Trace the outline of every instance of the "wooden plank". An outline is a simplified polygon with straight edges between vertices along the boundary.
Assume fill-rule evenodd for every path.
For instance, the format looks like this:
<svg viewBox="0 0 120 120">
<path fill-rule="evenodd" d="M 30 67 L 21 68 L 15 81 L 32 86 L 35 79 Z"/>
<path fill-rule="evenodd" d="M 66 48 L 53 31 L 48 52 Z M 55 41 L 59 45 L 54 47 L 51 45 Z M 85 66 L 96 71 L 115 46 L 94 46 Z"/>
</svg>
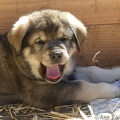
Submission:
<svg viewBox="0 0 120 120">
<path fill-rule="evenodd" d="M 114 24 L 112 25 L 100 25 L 88 26 L 88 38 L 84 41 L 82 46 L 81 48 L 81 52 L 79 53 L 79 57 L 77 57 L 77 64 L 80 65 L 85 65 L 86 63 L 90 63 L 96 52 L 101 51 L 101 52 L 102 53 L 98 54 L 97 59 L 99 62 L 99 63 L 95 65 L 97 65 L 101 67 L 108 67 L 118 65 L 120 65 L 120 24 Z"/>
<path fill-rule="evenodd" d="M 99 51 L 101 51 L 101 53 L 99 55 L 98 53 L 97 60 L 101 61 L 97 64 L 94 64 L 101 67 L 108 67 L 118 65 L 120 64 L 120 24 L 112 24 L 110 25 L 94 25 L 87 26 L 88 32 L 87 38 L 83 43 L 81 48 L 81 52 L 76 55 L 77 58 L 76 59 L 77 65 L 85 65 L 86 63 L 90 63 L 95 54 Z"/>
<path fill-rule="evenodd" d="M 10 29 L 12 25 L 20 16 L 31 12 L 37 10 L 50 8 L 51 9 L 56 9 L 61 10 L 68 11 L 72 13 L 77 17 L 83 21 L 86 25 L 103 24 L 120 23 L 120 0 L 80 0 L 82 1 L 78 0 L 42 0 L 1 0 L 0 3 L 0 29 L 6 30 L 4 29 Z"/>
</svg>

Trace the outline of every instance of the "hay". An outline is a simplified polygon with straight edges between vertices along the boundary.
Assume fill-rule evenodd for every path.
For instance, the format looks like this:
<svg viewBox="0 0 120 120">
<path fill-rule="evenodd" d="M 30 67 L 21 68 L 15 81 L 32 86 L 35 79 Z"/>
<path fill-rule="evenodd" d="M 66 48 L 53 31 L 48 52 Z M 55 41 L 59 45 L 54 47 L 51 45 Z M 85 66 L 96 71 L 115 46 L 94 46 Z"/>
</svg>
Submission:
<svg viewBox="0 0 120 120">
<path fill-rule="evenodd" d="M 103 99 L 99 99 L 91 102 L 90 105 L 86 104 L 81 104 L 77 103 L 70 105 L 57 106 L 53 108 L 46 110 L 45 110 L 38 108 L 23 104 L 12 104 L 8 105 L 0 106 L 0 120 L 11 120 L 9 119 L 16 120 L 100 120 L 116 120 L 116 118 L 119 120 L 120 118 L 120 111 L 118 111 L 120 108 L 119 106 L 120 104 L 119 98 L 116 98 L 108 100 Z M 100 103 L 95 103 L 98 102 Z M 112 109 L 112 113 L 111 111 Z M 114 114 L 115 113 L 117 114 Z M 109 119 L 106 119 L 107 118 Z"/>
<path fill-rule="evenodd" d="M 28 119 L 33 120 L 82 120 L 82 119 L 86 120 L 90 120 L 92 118 L 92 114 L 90 113 L 92 113 L 90 109 L 90 105 L 88 108 L 88 105 L 82 105 L 78 103 L 74 103 L 76 104 L 71 105 L 55 106 L 57 107 L 47 110 L 45 110 L 22 104 L 15 104 L 0 106 L 0 120 L 6 119 L 21 120 L 30 120 Z"/>
<path fill-rule="evenodd" d="M 99 61 L 95 58 L 99 55 L 97 54 L 100 54 L 100 51 L 99 51 L 96 53 L 95 54 L 90 62 L 85 64 L 85 65 L 82 66 L 89 66 L 93 65 L 97 63 L 99 63 Z"/>
</svg>

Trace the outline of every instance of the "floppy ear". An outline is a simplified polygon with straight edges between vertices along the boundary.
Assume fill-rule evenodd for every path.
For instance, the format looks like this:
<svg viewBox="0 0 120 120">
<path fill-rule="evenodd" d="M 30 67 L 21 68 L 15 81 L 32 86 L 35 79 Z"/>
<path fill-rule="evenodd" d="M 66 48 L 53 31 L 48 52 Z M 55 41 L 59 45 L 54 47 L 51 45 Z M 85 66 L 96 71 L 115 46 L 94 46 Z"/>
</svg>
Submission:
<svg viewBox="0 0 120 120">
<path fill-rule="evenodd" d="M 21 47 L 22 41 L 24 37 L 27 32 L 28 28 L 29 30 L 30 25 L 30 21 L 28 17 L 29 16 L 24 16 L 20 18 L 13 26 L 13 27 L 9 32 L 7 36 L 8 38 L 8 40 L 11 45 L 15 50 L 17 54 L 18 55 L 19 55 L 21 51 Z"/>
<path fill-rule="evenodd" d="M 86 28 L 83 23 L 76 18 L 76 17 L 69 13 L 66 14 L 67 19 L 72 31 L 73 31 L 73 39 L 77 47 L 77 50 L 80 51 L 80 46 L 84 39 L 85 39 L 87 32 Z"/>
<path fill-rule="evenodd" d="M 72 29 L 74 28 L 70 26 L 71 29 L 73 33 L 73 40 L 75 43 L 77 47 L 77 49 L 80 53 L 80 43 L 76 33 L 74 29 Z"/>
</svg>

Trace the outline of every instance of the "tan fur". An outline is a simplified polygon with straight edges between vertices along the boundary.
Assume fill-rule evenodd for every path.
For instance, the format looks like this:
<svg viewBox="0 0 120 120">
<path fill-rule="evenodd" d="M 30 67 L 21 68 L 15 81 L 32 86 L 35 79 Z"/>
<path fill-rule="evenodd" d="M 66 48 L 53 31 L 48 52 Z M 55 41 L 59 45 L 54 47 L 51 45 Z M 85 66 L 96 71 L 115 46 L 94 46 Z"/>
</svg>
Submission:
<svg viewBox="0 0 120 120">
<path fill-rule="evenodd" d="M 107 83 L 100 83 L 96 84 L 83 81 L 79 80 L 79 76 L 76 80 L 75 76 L 71 82 L 72 73 L 79 74 L 79 70 L 76 72 L 74 72 L 74 64 L 72 56 L 74 52 L 80 49 L 79 47 L 86 36 L 86 28 L 81 21 L 74 16 L 68 12 L 63 12 L 55 10 L 43 10 L 41 11 L 37 11 L 22 17 L 13 25 L 13 28 L 9 32 L 6 37 L 1 36 L 0 45 L 0 70 L 1 68 L 0 75 L 0 105 L 5 104 L 18 101 L 19 100 L 25 103 L 42 108 L 46 108 L 51 107 L 58 105 L 73 103 L 77 101 L 84 102 L 89 102 L 92 100 L 99 98 L 112 98 L 120 95 L 120 90 L 118 87 L 111 85 Z M 52 76 L 50 73 L 50 69 L 51 65 L 55 69 L 51 68 L 51 69 L 57 77 Z M 60 72 L 60 74 L 56 73 L 56 70 Z"/>
<path fill-rule="evenodd" d="M 12 29 L 8 34 L 8 39 L 10 43 L 15 49 L 17 53 L 20 53 L 21 48 L 19 47 L 21 47 L 21 43 L 23 38 L 31 24 L 30 23 L 28 16 L 25 16 L 21 17 L 19 21 L 15 23 L 13 28 Z"/>
</svg>

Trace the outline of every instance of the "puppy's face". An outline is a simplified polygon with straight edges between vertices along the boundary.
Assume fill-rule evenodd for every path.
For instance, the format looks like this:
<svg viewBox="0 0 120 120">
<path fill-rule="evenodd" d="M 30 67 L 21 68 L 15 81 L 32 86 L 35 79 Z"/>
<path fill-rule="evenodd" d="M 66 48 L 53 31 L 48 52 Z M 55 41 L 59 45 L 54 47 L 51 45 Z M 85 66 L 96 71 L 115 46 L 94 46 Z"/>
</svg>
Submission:
<svg viewBox="0 0 120 120">
<path fill-rule="evenodd" d="M 17 62 L 20 58 L 25 64 L 23 65 L 30 66 L 25 68 L 29 69 L 29 76 L 33 76 L 41 81 L 47 81 L 50 83 L 55 83 L 61 80 L 61 78 L 65 75 L 69 74 L 72 68 L 71 55 L 77 50 L 79 50 L 80 45 L 86 34 L 86 30 L 83 24 L 73 16 L 70 13 L 57 11 L 53 10 L 45 10 L 43 11 L 39 11 L 23 17 L 18 20 L 8 35 L 8 39 L 10 43 L 13 47 L 15 51 L 14 54 L 17 54 Z M 20 67 L 19 64 L 18 67 Z"/>
</svg>

